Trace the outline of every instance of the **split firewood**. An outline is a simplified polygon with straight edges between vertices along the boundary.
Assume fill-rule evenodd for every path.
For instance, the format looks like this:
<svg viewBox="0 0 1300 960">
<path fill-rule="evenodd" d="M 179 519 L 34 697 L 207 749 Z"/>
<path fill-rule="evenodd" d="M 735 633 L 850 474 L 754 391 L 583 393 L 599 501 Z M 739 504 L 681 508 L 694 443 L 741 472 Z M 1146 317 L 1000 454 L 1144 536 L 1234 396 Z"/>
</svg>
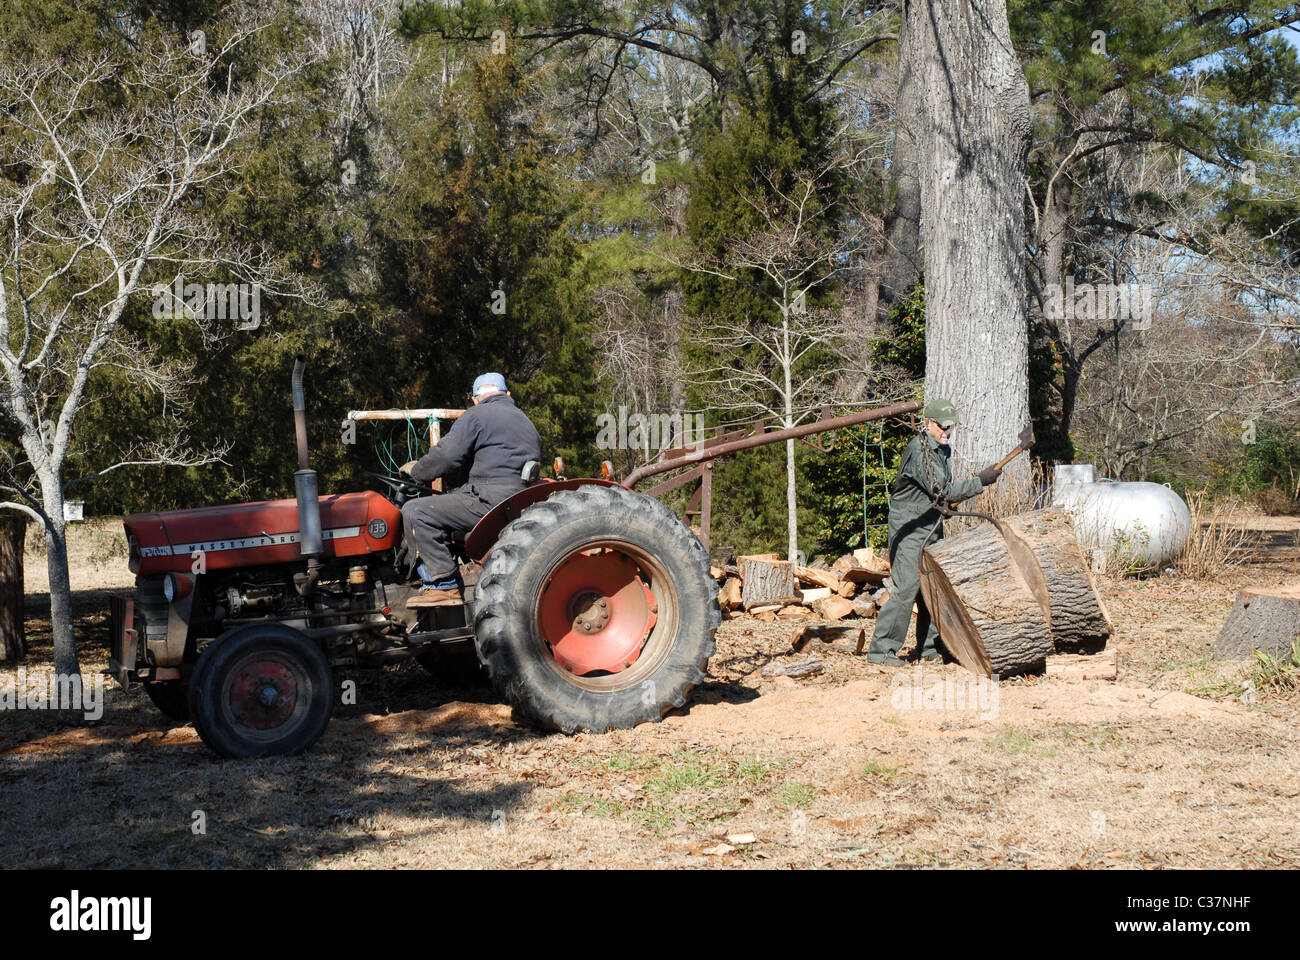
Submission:
<svg viewBox="0 0 1300 960">
<path fill-rule="evenodd" d="M 710 565 L 710 576 L 717 581 L 722 581 L 725 575 L 724 570 L 720 567 Z"/>
<path fill-rule="evenodd" d="M 877 554 L 872 547 L 855 549 L 852 556 L 859 566 L 873 570 L 883 570 L 887 573 L 890 569 L 890 563 L 887 555 Z"/>
<path fill-rule="evenodd" d="M 816 658 L 810 657 L 803 660 L 783 664 L 772 663 L 763 668 L 762 675 L 769 678 L 781 676 L 788 676 L 793 678 L 811 676 L 822 673 L 825 666 Z"/>
<path fill-rule="evenodd" d="M 857 641 L 863 631 L 862 627 L 845 624 L 803 624 L 793 632 L 791 639 L 792 652 L 802 652 L 813 640 L 819 640 L 823 643 L 829 644 L 839 640 Z"/>
<path fill-rule="evenodd" d="M 843 579 L 858 584 L 868 584 L 877 585 L 882 583 L 888 576 L 888 570 L 872 569 L 859 566 L 855 566 L 844 572 Z"/>
<path fill-rule="evenodd" d="M 855 611 L 856 606 L 853 601 L 837 596 L 830 596 L 813 604 L 813 608 L 824 620 L 835 621 L 851 614 Z"/>
<path fill-rule="evenodd" d="M 832 593 L 831 589 L 824 587 L 805 589 L 799 591 L 800 602 L 807 606 L 811 606 L 816 602 L 830 596 Z"/>
<path fill-rule="evenodd" d="M 833 564 L 831 569 L 842 576 L 847 570 L 860 565 L 852 555 L 845 555 L 838 558 Z"/>
<path fill-rule="evenodd" d="M 779 555 L 775 553 L 765 553 L 763 554 L 737 556 L 737 564 L 743 566 L 745 560 L 755 560 L 765 562 L 777 561 L 781 559 Z"/>
<path fill-rule="evenodd" d="M 854 604 L 854 611 L 857 616 L 865 618 L 874 618 L 877 614 L 879 609 L 875 601 L 858 599 Z"/>
<path fill-rule="evenodd" d="M 809 619 L 812 615 L 811 611 L 801 604 L 791 604 L 780 609 L 776 614 L 779 619 L 796 620 Z"/>
<path fill-rule="evenodd" d="M 737 577 L 729 577 L 720 591 L 722 598 L 721 603 L 728 609 L 734 609 L 739 608 L 743 605 L 741 580 Z"/>
<path fill-rule="evenodd" d="M 774 613 L 781 609 L 786 604 L 779 602 L 775 603 L 765 604 L 755 606 L 745 611 L 751 615 L 756 616 L 766 613 Z"/>
<path fill-rule="evenodd" d="M 857 592 L 857 585 L 850 580 L 843 580 L 835 592 L 841 597 L 847 599 L 853 598 Z"/>
<path fill-rule="evenodd" d="M 795 574 L 800 581 L 831 589 L 836 589 L 841 581 L 839 575 L 827 570 L 818 570 L 807 567 L 796 567 Z"/>
</svg>

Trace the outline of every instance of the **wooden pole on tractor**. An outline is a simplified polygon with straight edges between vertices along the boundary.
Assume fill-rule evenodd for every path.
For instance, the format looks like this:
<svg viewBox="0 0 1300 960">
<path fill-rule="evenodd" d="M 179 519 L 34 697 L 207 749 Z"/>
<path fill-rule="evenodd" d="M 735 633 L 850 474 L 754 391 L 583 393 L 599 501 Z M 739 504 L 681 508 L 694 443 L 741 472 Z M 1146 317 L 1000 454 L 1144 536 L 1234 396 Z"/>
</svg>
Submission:
<svg viewBox="0 0 1300 960">
<path fill-rule="evenodd" d="M 352 410 L 347 413 L 347 419 L 355 421 L 408 420 L 412 421 L 429 420 L 429 441 L 431 446 L 436 445 L 440 438 L 440 421 L 457 419 L 465 413 L 465 409 L 443 408 L 414 408 L 410 409 L 366 410 Z"/>
</svg>

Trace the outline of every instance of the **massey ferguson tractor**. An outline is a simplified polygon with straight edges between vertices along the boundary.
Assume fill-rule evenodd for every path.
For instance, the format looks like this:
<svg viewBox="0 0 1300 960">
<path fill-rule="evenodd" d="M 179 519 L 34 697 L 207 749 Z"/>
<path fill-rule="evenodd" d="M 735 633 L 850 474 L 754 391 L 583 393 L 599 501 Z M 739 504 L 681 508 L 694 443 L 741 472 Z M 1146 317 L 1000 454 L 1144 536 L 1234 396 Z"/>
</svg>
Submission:
<svg viewBox="0 0 1300 960">
<path fill-rule="evenodd" d="M 309 468 L 301 359 L 294 366 L 292 387 L 299 465 L 292 499 L 133 515 L 125 520 L 130 568 L 137 578 L 134 596 L 114 598 L 110 615 L 111 672 L 125 688 L 138 681 L 164 715 L 192 722 L 205 743 L 225 758 L 304 752 L 323 734 L 335 704 L 334 666 L 378 666 L 415 656 L 427 665 L 455 664 L 457 653 L 471 649 L 499 695 L 539 726 L 568 733 L 629 727 L 681 706 L 704 673 L 721 617 L 705 548 L 662 503 L 605 479 L 539 479 L 532 464 L 525 490 L 496 505 L 460 543 L 464 605 L 408 609 L 405 602 L 418 588 L 402 527 L 401 506 L 407 499 L 433 494 L 428 487 L 403 478 L 372 474 L 387 490 L 318 495 L 316 473 Z"/>
</svg>

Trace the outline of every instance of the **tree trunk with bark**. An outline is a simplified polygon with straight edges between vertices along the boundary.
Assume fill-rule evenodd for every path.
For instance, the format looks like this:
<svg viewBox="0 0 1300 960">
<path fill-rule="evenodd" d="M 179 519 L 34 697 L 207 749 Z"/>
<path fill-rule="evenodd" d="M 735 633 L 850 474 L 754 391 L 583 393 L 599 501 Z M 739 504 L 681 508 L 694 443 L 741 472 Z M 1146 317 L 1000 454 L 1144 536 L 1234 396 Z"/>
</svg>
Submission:
<svg viewBox="0 0 1300 960">
<path fill-rule="evenodd" d="M 26 654 L 25 628 L 23 551 L 25 546 L 27 518 L 16 511 L 0 509 L 0 662 L 20 661 Z"/>
<path fill-rule="evenodd" d="M 50 613 L 55 672 L 66 677 L 80 674 L 74 631 L 70 576 L 66 539 L 65 500 L 61 481 L 56 468 L 49 467 L 37 473 L 41 488 L 49 586 Z"/>
<path fill-rule="evenodd" d="M 915 49 L 910 42 L 907 21 L 901 23 L 898 47 L 898 77 L 889 183 L 892 204 L 885 220 L 885 261 L 878 302 L 878 313 L 883 318 L 898 298 L 906 294 L 920 273 L 921 184 L 919 177 L 918 135 L 921 105 L 918 81 L 912 58 Z"/>
<path fill-rule="evenodd" d="M 918 133 L 927 311 L 927 397 L 944 397 L 956 405 L 961 426 L 954 436 L 955 469 L 968 471 L 989 464 L 1016 445 L 1016 435 L 1029 419 L 1026 278 L 1025 168 L 1031 133 L 1029 94 L 1024 73 L 1011 45 L 1005 0 L 906 0 L 904 7 L 908 56 L 916 71 L 922 104 Z M 1028 461 L 1022 458 L 1008 466 L 1008 475 L 1027 478 Z"/>
</svg>

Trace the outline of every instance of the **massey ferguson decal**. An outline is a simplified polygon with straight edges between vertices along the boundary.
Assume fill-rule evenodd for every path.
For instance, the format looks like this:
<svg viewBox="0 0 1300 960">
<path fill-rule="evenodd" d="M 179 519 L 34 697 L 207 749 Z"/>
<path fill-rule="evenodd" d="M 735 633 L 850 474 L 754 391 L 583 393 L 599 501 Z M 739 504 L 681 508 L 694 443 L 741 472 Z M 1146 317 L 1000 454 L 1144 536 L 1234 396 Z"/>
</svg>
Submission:
<svg viewBox="0 0 1300 960">
<path fill-rule="evenodd" d="M 296 543 L 301 539 L 299 532 L 273 535 L 264 534 L 260 536 L 218 541 L 213 541 L 140 548 L 141 557 L 150 557 L 180 555 L 188 556 L 197 552 L 210 553 L 228 550 L 238 550 Z M 356 526 L 324 530 L 322 536 L 324 540 L 349 538 L 359 536 L 362 528 Z M 387 533 L 387 527 L 381 519 L 371 520 L 370 529 L 373 536 L 380 537 Z M 375 530 L 376 522 L 383 528 L 379 532 Z"/>
</svg>

